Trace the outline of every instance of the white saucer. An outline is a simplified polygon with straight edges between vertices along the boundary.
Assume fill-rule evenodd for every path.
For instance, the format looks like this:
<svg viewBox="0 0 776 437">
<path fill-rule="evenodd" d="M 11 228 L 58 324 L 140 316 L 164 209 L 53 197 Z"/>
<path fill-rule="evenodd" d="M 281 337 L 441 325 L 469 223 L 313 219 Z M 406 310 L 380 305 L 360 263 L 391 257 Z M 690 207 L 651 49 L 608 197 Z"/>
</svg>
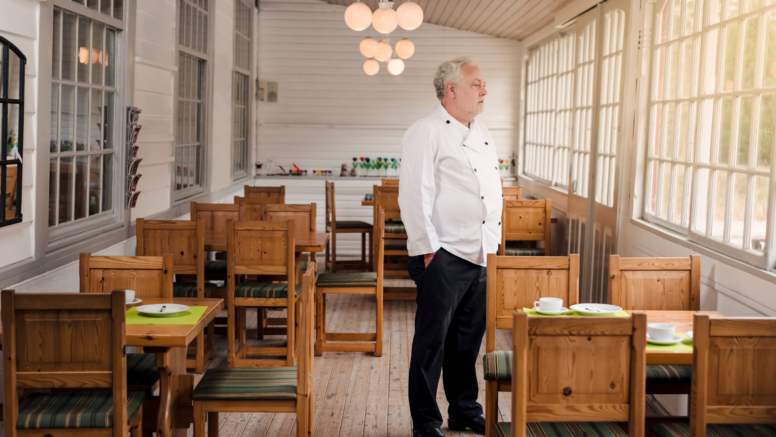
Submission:
<svg viewBox="0 0 776 437">
<path fill-rule="evenodd" d="M 673 345 L 678 343 L 682 341 L 682 337 L 678 336 L 679 335 L 674 335 L 672 340 L 666 341 L 662 341 L 654 340 L 650 338 L 649 334 L 647 334 L 647 342 L 650 343 L 660 345 Z"/>
<path fill-rule="evenodd" d="M 691 339 L 693 338 L 693 331 L 689 331 L 685 334 Z"/>
<path fill-rule="evenodd" d="M 622 308 L 618 306 L 605 304 L 587 303 L 589 304 L 578 304 L 570 306 L 570 309 L 575 311 L 581 315 L 586 316 L 602 316 L 611 315 L 622 310 Z"/>
<path fill-rule="evenodd" d="M 175 316 L 189 309 L 189 307 L 185 305 L 173 304 L 155 304 L 153 305 L 146 305 L 138 307 L 136 310 L 140 313 L 146 316 L 157 317 L 168 317 Z"/>
<path fill-rule="evenodd" d="M 130 302 L 126 302 L 126 305 L 134 305 L 138 304 L 143 301 L 142 300 L 138 298 L 135 298 L 134 300 Z"/>
<path fill-rule="evenodd" d="M 559 310 L 555 311 L 544 311 L 540 310 L 538 306 L 531 309 L 534 311 L 540 314 L 547 315 L 558 315 L 563 314 L 569 311 L 567 308 L 563 307 Z"/>
</svg>

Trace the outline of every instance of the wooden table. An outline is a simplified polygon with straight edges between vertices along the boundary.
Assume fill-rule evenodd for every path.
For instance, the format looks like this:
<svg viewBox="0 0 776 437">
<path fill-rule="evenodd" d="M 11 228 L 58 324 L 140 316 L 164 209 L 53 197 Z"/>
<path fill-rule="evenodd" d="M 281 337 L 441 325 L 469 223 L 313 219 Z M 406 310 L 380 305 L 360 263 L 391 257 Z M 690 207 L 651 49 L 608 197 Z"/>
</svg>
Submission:
<svg viewBox="0 0 776 437">
<path fill-rule="evenodd" d="M 362 200 L 361 204 L 363 205 L 361 206 L 374 206 L 374 201 L 372 200 Z M 551 223 L 553 223 L 553 224 L 557 223 L 557 217 L 551 217 Z"/>
<path fill-rule="evenodd" d="M 716 311 L 659 311 L 647 310 L 648 311 L 635 311 L 647 313 L 647 323 L 666 323 L 674 325 L 677 333 L 685 333 L 693 330 L 693 314 L 698 313 L 708 314 L 712 317 L 724 317 L 724 315 Z M 675 351 L 649 350 L 646 351 L 647 364 L 661 364 L 692 365 L 693 359 L 693 355 L 692 351 Z M 625 311 L 631 315 L 634 311 Z"/>
<path fill-rule="evenodd" d="M 324 251 L 329 239 L 329 233 L 295 232 L 294 238 L 295 242 L 295 252 L 311 252 L 315 253 Z M 209 231 L 205 233 L 205 251 L 227 251 L 227 239 L 226 234 Z"/>
</svg>

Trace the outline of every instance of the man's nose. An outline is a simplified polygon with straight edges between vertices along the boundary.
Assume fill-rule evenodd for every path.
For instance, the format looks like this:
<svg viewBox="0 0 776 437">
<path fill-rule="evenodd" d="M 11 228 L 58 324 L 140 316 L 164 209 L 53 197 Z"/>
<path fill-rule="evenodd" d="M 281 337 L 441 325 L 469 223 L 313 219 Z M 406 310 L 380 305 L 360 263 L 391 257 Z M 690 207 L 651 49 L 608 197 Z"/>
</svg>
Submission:
<svg viewBox="0 0 776 437">
<path fill-rule="evenodd" d="M 482 88 L 480 94 L 480 95 L 484 96 L 488 94 L 488 92 L 486 88 Z"/>
</svg>

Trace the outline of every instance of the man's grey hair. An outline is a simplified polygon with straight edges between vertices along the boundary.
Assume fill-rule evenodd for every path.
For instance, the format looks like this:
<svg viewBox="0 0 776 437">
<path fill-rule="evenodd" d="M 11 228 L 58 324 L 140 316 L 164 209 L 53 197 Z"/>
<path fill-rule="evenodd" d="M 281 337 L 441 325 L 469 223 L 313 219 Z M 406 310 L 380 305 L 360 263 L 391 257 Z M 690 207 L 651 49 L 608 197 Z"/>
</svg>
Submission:
<svg viewBox="0 0 776 437">
<path fill-rule="evenodd" d="M 437 97 L 440 101 L 443 100 L 446 94 L 446 83 L 451 82 L 458 85 L 463 80 L 464 76 L 462 69 L 463 65 L 468 65 L 477 67 L 479 63 L 476 59 L 469 57 L 460 57 L 450 61 L 443 62 L 438 68 L 433 81 Z"/>
</svg>

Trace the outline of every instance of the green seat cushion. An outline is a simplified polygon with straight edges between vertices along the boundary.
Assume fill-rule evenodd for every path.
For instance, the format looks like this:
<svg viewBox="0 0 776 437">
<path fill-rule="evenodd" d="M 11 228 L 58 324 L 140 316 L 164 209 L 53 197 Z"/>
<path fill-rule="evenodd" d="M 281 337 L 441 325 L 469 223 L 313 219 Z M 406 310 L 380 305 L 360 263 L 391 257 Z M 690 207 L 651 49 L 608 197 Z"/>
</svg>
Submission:
<svg viewBox="0 0 776 437">
<path fill-rule="evenodd" d="M 318 276 L 316 286 L 320 288 L 347 287 L 377 287 L 377 272 L 357 272 L 355 273 L 332 273 L 322 274 Z"/>
<path fill-rule="evenodd" d="M 174 282 L 173 293 L 173 297 L 180 297 L 197 298 L 197 282 Z M 217 287 L 216 283 L 205 282 L 204 287 L 205 297 L 211 294 Z"/>
<path fill-rule="evenodd" d="M 776 424 L 708 424 L 706 428 L 706 437 L 776 437 Z M 689 437 L 690 433 L 689 424 L 685 423 L 664 423 L 650 427 L 651 433 L 658 437 Z"/>
<path fill-rule="evenodd" d="M 235 288 L 235 297 L 250 298 L 287 298 L 287 293 L 288 283 L 270 283 L 244 282 L 246 283 L 237 284 Z M 295 297 L 299 296 L 302 288 L 300 284 L 295 284 Z"/>
<path fill-rule="evenodd" d="M 677 384 L 690 384 L 692 375 L 692 365 L 646 365 L 646 382 L 649 384 L 668 384 L 672 383 Z"/>
<path fill-rule="evenodd" d="M 297 367 L 277 367 L 275 368 L 226 368 L 210 369 L 206 371 L 202 379 L 191 394 L 191 398 L 195 400 L 206 400 L 210 399 L 219 400 L 231 399 L 240 400 L 292 400 L 297 398 Z"/>
<path fill-rule="evenodd" d="M 301 261 L 299 265 L 300 265 L 300 271 L 302 272 L 306 272 L 308 265 L 309 262 L 310 264 L 310 261 Z M 313 263 L 313 274 L 316 275 L 317 275 L 317 263 Z"/>
<path fill-rule="evenodd" d="M 131 386 L 148 385 L 154 385 L 159 379 L 159 371 L 155 363 L 155 354 L 127 354 L 127 384 Z"/>
<path fill-rule="evenodd" d="M 34 429 L 113 428 L 113 393 L 109 391 L 90 391 L 88 392 L 33 393 L 19 404 L 19 413 L 16 428 L 21 429 Z M 127 392 L 127 425 L 131 424 L 142 405 L 145 396 L 143 392 Z"/>
<path fill-rule="evenodd" d="M 336 228 L 341 229 L 373 229 L 373 225 L 367 223 L 362 221 L 336 221 Z M 331 221 L 326 225 L 331 227 Z"/>
<path fill-rule="evenodd" d="M 403 240 L 385 239 L 384 242 L 384 250 L 400 250 L 407 251 L 407 240 Z"/>
<path fill-rule="evenodd" d="M 227 260 L 211 260 L 209 261 L 205 261 L 204 267 L 205 273 L 218 274 L 222 274 L 227 275 Z"/>
<path fill-rule="evenodd" d="M 505 256 L 545 256 L 545 248 L 523 248 L 505 247 Z"/>
<path fill-rule="evenodd" d="M 512 375 L 512 351 L 492 351 L 483 356 L 483 362 L 484 376 L 485 380 L 494 381 L 511 381 Z"/>
<path fill-rule="evenodd" d="M 526 435 L 529 437 L 628 437 L 627 433 L 615 423 L 605 422 L 530 422 L 526 424 Z M 507 422 L 500 422 L 492 425 L 492 429 L 496 437 L 511 437 L 511 423 Z"/>
<path fill-rule="evenodd" d="M 403 223 L 395 220 L 391 222 L 386 220 L 385 226 L 384 233 L 398 233 L 402 234 L 407 233 Z"/>
</svg>

